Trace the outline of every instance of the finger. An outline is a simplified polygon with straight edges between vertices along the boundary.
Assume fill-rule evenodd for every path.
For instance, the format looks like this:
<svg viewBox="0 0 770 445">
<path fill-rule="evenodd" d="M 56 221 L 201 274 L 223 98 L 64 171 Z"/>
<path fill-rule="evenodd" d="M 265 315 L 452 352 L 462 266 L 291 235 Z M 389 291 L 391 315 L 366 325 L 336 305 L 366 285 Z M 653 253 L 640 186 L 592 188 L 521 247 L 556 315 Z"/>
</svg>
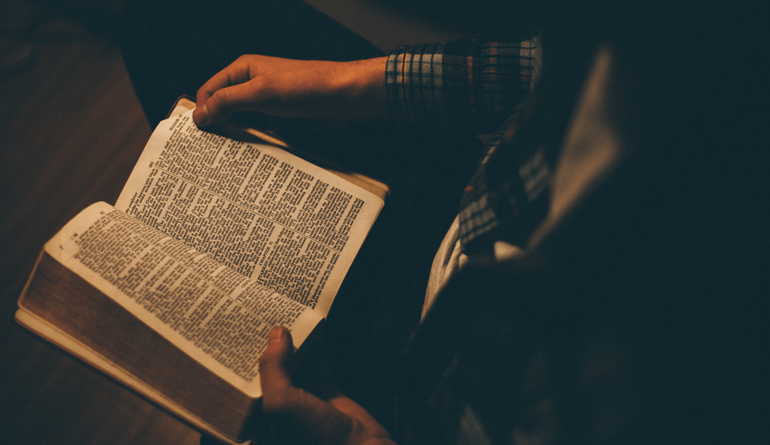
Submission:
<svg viewBox="0 0 770 445">
<path fill-rule="evenodd" d="M 292 384 L 288 366 L 290 360 L 293 353 L 293 345 L 291 335 L 287 328 L 279 326 L 272 329 L 269 335 L 268 345 L 259 360 L 259 368 L 264 400 L 269 401 L 280 399 L 286 391 L 290 388 Z"/>
<path fill-rule="evenodd" d="M 257 80 L 246 83 L 235 85 L 218 90 L 200 107 L 199 120 L 195 122 L 200 126 L 209 126 L 227 120 L 235 113 L 241 111 L 254 110 L 258 110 L 260 94 L 260 88 L 257 84 Z"/>
<path fill-rule="evenodd" d="M 230 86 L 246 82 L 250 79 L 250 71 L 248 62 L 245 56 L 242 56 L 220 71 L 213 76 L 198 89 L 196 96 L 196 102 L 200 103 L 204 103 L 218 90 Z"/>
<path fill-rule="evenodd" d="M 369 434 L 380 437 L 389 437 L 387 430 L 363 407 L 353 400 L 345 396 L 339 396 L 327 400 L 335 409 L 358 421 Z"/>
<path fill-rule="evenodd" d="M 210 107 L 207 103 L 216 92 L 229 87 L 242 84 L 247 82 L 251 79 L 250 68 L 245 56 L 242 56 L 208 80 L 196 93 L 196 102 L 198 106 L 192 115 L 195 123 L 200 126 L 210 125 L 230 117 L 214 114 L 214 119 L 211 119 Z"/>
</svg>

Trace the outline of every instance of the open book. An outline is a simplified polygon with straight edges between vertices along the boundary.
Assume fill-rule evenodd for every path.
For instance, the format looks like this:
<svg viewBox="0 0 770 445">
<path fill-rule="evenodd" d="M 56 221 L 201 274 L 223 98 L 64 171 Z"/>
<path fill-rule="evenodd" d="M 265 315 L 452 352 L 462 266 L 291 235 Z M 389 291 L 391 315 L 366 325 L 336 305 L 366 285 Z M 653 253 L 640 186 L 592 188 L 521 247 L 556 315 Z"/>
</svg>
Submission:
<svg viewBox="0 0 770 445">
<path fill-rule="evenodd" d="M 16 319 L 21 324 L 112 377 L 206 433 L 232 444 L 249 438 L 249 425 L 261 395 L 257 362 L 273 325 L 289 326 L 298 351 L 310 342 L 331 306 L 342 281 L 382 207 L 388 187 L 358 175 L 318 166 L 272 144 L 244 142 L 244 138 L 233 139 L 201 131 L 192 122 L 191 102 L 183 102 L 156 128 L 114 207 L 105 203 L 92 204 L 64 226 L 45 246 L 20 299 Z"/>
</svg>

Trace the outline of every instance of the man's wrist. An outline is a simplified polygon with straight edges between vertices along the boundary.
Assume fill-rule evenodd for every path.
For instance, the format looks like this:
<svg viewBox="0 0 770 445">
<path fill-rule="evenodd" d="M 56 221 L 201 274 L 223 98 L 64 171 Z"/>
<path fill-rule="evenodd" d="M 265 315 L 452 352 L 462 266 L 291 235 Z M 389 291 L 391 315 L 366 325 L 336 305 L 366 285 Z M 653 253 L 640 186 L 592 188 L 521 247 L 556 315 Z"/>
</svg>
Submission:
<svg viewBox="0 0 770 445">
<path fill-rule="evenodd" d="M 349 68 L 345 89 L 347 98 L 357 105 L 353 109 L 354 114 L 364 120 L 384 121 L 389 119 L 389 113 L 385 79 L 386 57 L 369 59 L 347 62 Z"/>
</svg>

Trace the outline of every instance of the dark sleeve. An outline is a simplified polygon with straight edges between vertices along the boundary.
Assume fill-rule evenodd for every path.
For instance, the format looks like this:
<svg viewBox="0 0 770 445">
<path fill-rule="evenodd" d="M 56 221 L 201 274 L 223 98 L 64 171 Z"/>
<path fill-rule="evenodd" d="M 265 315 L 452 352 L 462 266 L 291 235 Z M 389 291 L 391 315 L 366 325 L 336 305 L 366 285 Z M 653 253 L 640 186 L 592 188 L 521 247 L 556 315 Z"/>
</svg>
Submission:
<svg viewBox="0 0 770 445">
<path fill-rule="evenodd" d="M 536 44 L 534 40 L 511 42 L 494 42 L 471 40 L 400 47 L 389 54 L 387 63 L 386 80 L 389 104 L 392 118 L 399 124 L 471 131 L 480 134 L 491 132 L 506 118 L 529 91 L 535 63 Z"/>
</svg>

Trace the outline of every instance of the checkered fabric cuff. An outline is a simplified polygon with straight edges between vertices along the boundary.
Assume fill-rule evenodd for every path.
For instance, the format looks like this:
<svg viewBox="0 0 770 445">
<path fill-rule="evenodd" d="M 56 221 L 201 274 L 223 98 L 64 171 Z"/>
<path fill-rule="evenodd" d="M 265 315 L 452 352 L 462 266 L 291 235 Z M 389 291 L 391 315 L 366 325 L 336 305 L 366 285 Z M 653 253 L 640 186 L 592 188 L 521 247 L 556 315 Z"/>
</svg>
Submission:
<svg viewBox="0 0 770 445">
<path fill-rule="evenodd" d="M 531 40 L 520 42 L 487 42 L 472 40 L 400 47 L 387 57 L 386 82 L 391 115 L 396 122 L 407 125 L 469 130 L 478 134 L 487 133 L 493 130 L 506 118 L 529 91 L 534 63 L 535 43 Z"/>
</svg>

